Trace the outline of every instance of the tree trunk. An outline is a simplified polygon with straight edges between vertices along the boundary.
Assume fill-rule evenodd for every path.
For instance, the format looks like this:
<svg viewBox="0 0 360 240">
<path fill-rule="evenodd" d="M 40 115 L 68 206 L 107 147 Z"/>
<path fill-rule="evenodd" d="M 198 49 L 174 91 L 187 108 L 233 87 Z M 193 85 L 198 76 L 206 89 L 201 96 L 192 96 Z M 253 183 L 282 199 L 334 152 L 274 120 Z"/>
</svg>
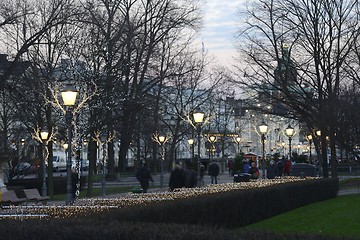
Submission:
<svg viewBox="0 0 360 240">
<path fill-rule="evenodd" d="M 337 161 L 336 152 L 335 139 L 332 137 L 330 140 L 331 159 L 331 174 L 332 178 L 337 178 Z"/>
<path fill-rule="evenodd" d="M 323 176 L 324 178 L 328 178 L 329 176 L 328 166 L 327 155 L 327 142 L 325 133 L 322 132 L 321 139 L 321 144 L 322 160 Z"/>
<path fill-rule="evenodd" d="M 116 178 L 115 165 L 115 157 L 114 144 L 113 142 L 109 142 L 107 146 L 108 148 L 108 172 L 107 177 L 111 179 L 115 179 Z"/>
<path fill-rule="evenodd" d="M 94 135 L 95 131 L 94 128 L 90 128 L 90 133 L 91 133 L 88 150 L 89 167 L 88 174 L 87 194 L 87 197 L 91 197 L 92 196 L 93 184 L 93 178 L 94 174 L 96 171 L 97 149 L 97 145 L 96 141 L 91 140 L 95 137 Z"/>
</svg>

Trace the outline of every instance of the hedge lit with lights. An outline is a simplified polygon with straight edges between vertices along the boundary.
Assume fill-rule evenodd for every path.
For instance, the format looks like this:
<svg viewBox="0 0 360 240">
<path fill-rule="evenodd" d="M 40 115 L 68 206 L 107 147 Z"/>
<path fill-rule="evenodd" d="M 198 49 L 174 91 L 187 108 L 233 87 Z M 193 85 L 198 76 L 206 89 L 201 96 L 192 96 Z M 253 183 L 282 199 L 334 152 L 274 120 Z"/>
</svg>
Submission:
<svg viewBox="0 0 360 240">
<path fill-rule="evenodd" d="M 299 178 L 289 177 L 272 180 L 260 180 L 248 182 L 217 184 L 199 188 L 181 189 L 175 192 L 159 192 L 143 194 L 130 194 L 115 198 L 102 198 L 80 199 L 70 206 L 13 206 L 3 210 L 2 215 L 6 217 L 14 216 L 16 218 L 24 219 L 33 217 L 38 218 L 64 218 L 68 217 L 92 215 L 106 211 L 128 208 L 134 211 L 131 206 L 136 206 L 136 209 L 142 209 L 147 206 L 157 204 L 157 208 L 167 204 L 174 205 L 179 204 L 186 205 L 190 208 L 199 202 L 215 202 L 219 199 L 224 202 L 218 204 L 223 208 L 222 204 L 232 205 L 237 208 L 244 208 L 247 204 L 250 208 L 255 203 L 254 212 L 261 208 L 274 207 L 271 203 L 272 195 L 277 204 L 278 204 L 282 197 L 286 198 L 282 204 L 282 208 L 285 210 L 293 209 L 292 205 L 296 204 L 295 207 L 312 202 L 336 196 L 338 186 L 337 181 L 331 185 L 333 190 L 318 196 L 320 189 L 312 189 L 320 184 L 322 189 L 324 189 L 324 183 L 335 182 L 329 179 L 305 178 Z M 302 198 L 299 191 L 306 191 L 306 198 Z M 232 196 L 236 196 L 236 202 L 230 203 Z M 200 211 L 207 215 L 208 208 Z M 306 201 L 303 203 L 298 203 L 300 198 L 300 202 Z M 261 203 L 265 203 L 263 207 Z"/>
<path fill-rule="evenodd" d="M 184 189 L 174 192 L 162 192 L 142 194 L 135 194 L 131 193 L 117 198 L 95 198 L 78 200 L 72 206 L 14 206 L 2 209 L 1 216 L 0 233 L 7 239 L 49 239 L 49 234 L 55 234 L 57 239 L 115 239 L 158 239 L 205 239 L 210 240 L 235 239 L 227 229 L 232 229 L 255 222 L 310 203 L 336 197 L 338 189 L 338 179 L 302 178 L 291 177 L 272 180 L 258 180 L 249 182 L 231 183 L 212 185 L 200 188 Z M 182 232 L 173 232 L 177 229 Z M 26 238 L 26 234 L 32 238 Z M 189 238 L 181 236 L 192 236 Z"/>
</svg>

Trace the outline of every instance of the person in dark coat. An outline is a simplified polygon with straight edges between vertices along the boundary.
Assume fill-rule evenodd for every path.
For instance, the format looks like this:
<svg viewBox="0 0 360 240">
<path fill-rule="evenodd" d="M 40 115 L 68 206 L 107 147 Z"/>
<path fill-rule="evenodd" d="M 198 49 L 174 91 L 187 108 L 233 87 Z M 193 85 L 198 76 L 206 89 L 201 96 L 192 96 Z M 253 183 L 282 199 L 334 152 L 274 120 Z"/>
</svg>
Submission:
<svg viewBox="0 0 360 240">
<path fill-rule="evenodd" d="M 204 165 L 202 163 L 200 166 L 200 171 L 199 182 L 199 186 L 203 186 L 204 184 L 204 176 L 206 169 Z"/>
<path fill-rule="evenodd" d="M 278 160 L 277 164 L 278 168 L 278 176 L 283 176 L 285 163 L 285 159 L 283 156 L 282 158 Z"/>
<path fill-rule="evenodd" d="M 184 171 L 185 175 L 185 180 L 184 184 L 185 188 L 192 188 L 196 186 L 197 184 L 197 174 L 195 170 L 190 168 L 189 169 L 185 169 Z"/>
<path fill-rule="evenodd" d="M 143 193 L 146 193 L 148 189 L 149 185 L 149 181 L 152 181 L 153 183 L 153 179 L 151 174 L 148 168 L 146 163 L 141 167 L 139 168 L 136 174 L 136 177 L 137 179 L 140 183 L 141 187 L 143 191 Z"/>
<path fill-rule="evenodd" d="M 233 175 L 234 163 L 235 162 L 231 159 L 229 159 L 228 162 L 228 167 L 229 175 Z"/>
<path fill-rule="evenodd" d="M 214 163 L 211 163 L 209 167 L 208 172 L 211 177 L 211 184 L 217 184 L 217 176 L 219 175 L 220 169 L 217 163 L 213 162 Z"/>
<path fill-rule="evenodd" d="M 270 179 L 274 179 L 277 175 L 278 177 L 278 166 L 276 165 L 274 160 L 271 160 L 269 163 L 268 167 L 267 168 L 267 178 Z"/>
<path fill-rule="evenodd" d="M 170 191 L 174 191 L 177 188 L 181 188 L 185 186 L 185 175 L 184 171 L 181 167 L 181 166 L 177 164 L 172 172 L 171 171 L 169 182 L 169 187 Z"/>
<path fill-rule="evenodd" d="M 253 162 L 252 161 L 251 166 L 248 173 L 252 176 L 249 177 L 252 179 L 258 179 L 260 175 L 259 169 L 257 168 L 256 163 L 257 162 Z"/>
</svg>

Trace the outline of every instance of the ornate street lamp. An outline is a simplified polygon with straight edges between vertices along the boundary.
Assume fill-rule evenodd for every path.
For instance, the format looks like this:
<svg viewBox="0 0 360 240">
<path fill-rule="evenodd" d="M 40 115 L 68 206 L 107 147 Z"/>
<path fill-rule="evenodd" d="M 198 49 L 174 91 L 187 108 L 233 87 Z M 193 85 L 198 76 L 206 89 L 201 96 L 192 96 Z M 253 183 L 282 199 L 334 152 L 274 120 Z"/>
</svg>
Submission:
<svg viewBox="0 0 360 240">
<path fill-rule="evenodd" d="M 163 172 L 165 157 L 165 143 L 170 139 L 165 135 L 158 135 L 154 134 L 155 138 L 154 140 L 159 144 L 161 148 L 160 155 L 161 164 L 160 179 L 160 188 L 163 188 L 164 179 Z"/>
<path fill-rule="evenodd" d="M 238 153 L 239 155 L 241 151 L 240 150 L 240 144 L 242 139 L 240 139 L 242 138 L 238 136 L 235 138 L 235 143 L 236 141 L 238 149 Z"/>
<path fill-rule="evenodd" d="M 193 115 L 193 123 L 197 130 L 197 138 L 198 150 L 197 148 L 198 153 L 197 170 L 198 182 L 198 186 L 202 185 L 201 184 L 200 169 L 201 164 L 200 147 L 200 143 L 201 129 L 204 119 L 205 114 L 201 111 L 198 108 L 197 110 L 193 112 L 192 117 Z"/>
<path fill-rule="evenodd" d="M 76 89 L 72 84 L 68 82 L 65 87 L 61 93 L 62 98 L 63 102 L 67 109 L 66 110 L 66 116 L 65 114 L 68 131 L 68 139 L 67 160 L 66 168 L 67 170 L 67 190 L 66 205 L 70 205 L 73 201 L 72 176 L 71 170 L 72 160 L 71 162 L 72 154 L 71 146 L 72 144 L 72 120 L 73 116 L 72 109 L 75 104 L 78 93 Z"/>
<path fill-rule="evenodd" d="M 262 178 L 265 179 L 265 134 L 267 133 L 268 125 L 263 121 L 259 126 L 259 130 L 261 134 L 262 150 Z"/>
<path fill-rule="evenodd" d="M 100 140 L 102 144 L 103 155 L 102 158 L 102 196 L 105 197 L 106 195 L 106 176 L 105 169 L 106 155 L 106 144 L 108 139 L 108 135 L 107 131 L 103 131 L 100 136 Z"/>
<path fill-rule="evenodd" d="M 47 142 L 49 135 L 49 134 L 48 130 L 44 128 L 40 132 L 40 137 L 42 141 L 43 147 L 43 159 L 42 166 L 43 170 L 42 185 L 42 196 L 46 196 L 47 194 L 46 177 L 46 165 L 45 163 L 47 154 L 46 153 L 46 148 Z"/>
<path fill-rule="evenodd" d="M 212 150 L 213 152 L 214 147 L 214 143 L 215 143 L 217 139 L 215 135 L 214 137 L 213 135 L 208 138 L 210 139 L 208 139 L 211 144 L 211 146 L 209 150 L 210 155 L 213 160 L 213 158 L 214 156 Z"/>
<path fill-rule="evenodd" d="M 289 159 L 291 162 L 291 144 L 292 138 L 294 134 L 294 127 L 293 129 L 290 125 L 290 123 L 286 129 L 286 135 L 288 136 L 289 140 Z"/>
</svg>

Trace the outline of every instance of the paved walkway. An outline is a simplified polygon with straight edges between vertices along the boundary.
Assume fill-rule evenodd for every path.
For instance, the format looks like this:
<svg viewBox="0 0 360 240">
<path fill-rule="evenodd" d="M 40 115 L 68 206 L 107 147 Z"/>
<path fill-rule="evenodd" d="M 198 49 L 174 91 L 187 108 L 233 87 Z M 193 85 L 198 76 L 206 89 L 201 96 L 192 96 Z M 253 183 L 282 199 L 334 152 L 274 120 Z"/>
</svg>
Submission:
<svg viewBox="0 0 360 240">
<path fill-rule="evenodd" d="M 123 187 L 127 186 L 130 187 L 140 187 L 140 184 L 134 176 L 130 176 L 128 177 L 120 178 L 119 180 L 106 182 L 106 187 L 112 187 L 116 186 Z M 154 183 L 150 183 L 150 187 L 148 192 L 152 192 L 167 191 L 168 187 L 169 178 L 170 174 L 166 172 L 163 176 L 163 188 L 159 187 L 155 188 L 151 186 L 160 186 L 160 182 L 161 176 L 160 174 L 153 175 Z M 233 177 L 227 173 L 223 173 L 218 176 L 218 184 L 222 183 L 233 182 Z M 356 194 L 360 194 L 360 187 L 358 188 L 344 189 L 340 189 L 338 195 Z M 65 201 L 49 201 L 48 204 L 51 205 L 64 205 Z M 209 175 L 204 175 L 204 184 L 207 185 L 211 183 L 211 179 Z M 114 198 L 128 193 L 121 193 L 119 194 L 107 195 L 106 198 Z M 94 188 L 101 188 L 101 182 L 94 183 Z"/>
<path fill-rule="evenodd" d="M 351 188 L 347 189 L 340 189 L 338 193 L 338 196 L 343 195 L 356 194 L 360 194 L 360 188 Z"/>
</svg>

